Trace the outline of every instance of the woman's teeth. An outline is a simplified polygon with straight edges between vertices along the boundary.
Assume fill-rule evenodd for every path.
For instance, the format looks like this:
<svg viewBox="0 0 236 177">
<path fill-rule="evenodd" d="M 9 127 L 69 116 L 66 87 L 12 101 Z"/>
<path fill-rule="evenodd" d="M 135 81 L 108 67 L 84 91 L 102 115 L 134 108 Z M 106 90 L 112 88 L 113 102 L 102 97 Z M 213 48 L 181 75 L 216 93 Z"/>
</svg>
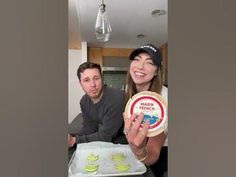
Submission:
<svg viewBox="0 0 236 177">
<path fill-rule="evenodd" d="M 139 77 L 141 77 L 145 75 L 145 74 L 138 72 L 134 72 L 135 75 Z"/>
</svg>

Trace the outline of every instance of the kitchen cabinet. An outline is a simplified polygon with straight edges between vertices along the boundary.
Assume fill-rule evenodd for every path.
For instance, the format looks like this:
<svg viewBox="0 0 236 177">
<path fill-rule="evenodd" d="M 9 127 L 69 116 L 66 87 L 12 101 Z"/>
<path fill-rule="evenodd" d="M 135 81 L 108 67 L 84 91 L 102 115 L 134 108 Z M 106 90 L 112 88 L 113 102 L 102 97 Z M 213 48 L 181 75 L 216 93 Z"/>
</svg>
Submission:
<svg viewBox="0 0 236 177">
<path fill-rule="evenodd" d="M 102 48 L 88 48 L 88 61 L 96 63 L 102 65 L 100 66 L 104 66 L 101 64 L 103 64 L 102 59 Z"/>
<path fill-rule="evenodd" d="M 89 47 L 88 50 L 88 59 L 89 61 L 97 63 L 103 66 L 103 58 L 106 57 L 119 57 L 121 59 L 127 59 L 128 61 L 129 55 L 133 49 L 125 48 L 93 48 Z"/>
</svg>

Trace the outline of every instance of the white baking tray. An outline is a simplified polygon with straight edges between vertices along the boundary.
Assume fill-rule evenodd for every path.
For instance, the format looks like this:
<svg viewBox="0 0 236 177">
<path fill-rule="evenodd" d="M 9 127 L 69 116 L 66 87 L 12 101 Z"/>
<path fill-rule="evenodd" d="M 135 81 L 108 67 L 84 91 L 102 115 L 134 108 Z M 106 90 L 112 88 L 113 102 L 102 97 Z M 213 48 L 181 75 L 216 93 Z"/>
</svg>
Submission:
<svg viewBox="0 0 236 177">
<path fill-rule="evenodd" d="M 98 177 L 119 176 L 140 175 L 145 173 L 146 169 L 145 165 L 136 159 L 129 146 L 127 145 L 122 145 L 103 142 L 92 142 L 90 143 L 86 143 L 78 144 L 75 152 L 69 164 L 69 169 L 68 173 L 69 177 Z M 125 172 L 120 172 L 115 169 L 115 163 L 117 163 L 112 160 L 112 155 L 116 154 L 117 153 L 123 153 L 126 157 L 124 161 L 122 162 L 130 164 L 131 166 L 129 170 Z M 96 155 L 99 155 L 99 159 L 92 163 L 94 163 L 100 166 L 96 172 L 88 172 L 85 170 L 85 166 L 89 163 L 90 163 L 87 159 L 88 155 L 92 153 Z"/>
</svg>

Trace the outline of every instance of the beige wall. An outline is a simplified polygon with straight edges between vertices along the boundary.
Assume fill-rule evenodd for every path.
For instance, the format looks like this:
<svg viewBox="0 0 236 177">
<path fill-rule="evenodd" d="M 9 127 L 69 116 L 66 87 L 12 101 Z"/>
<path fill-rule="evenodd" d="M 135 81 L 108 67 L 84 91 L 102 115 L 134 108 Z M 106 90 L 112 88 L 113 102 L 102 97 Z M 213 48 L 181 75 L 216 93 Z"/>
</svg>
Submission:
<svg viewBox="0 0 236 177">
<path fill-rule="evenodd" d="M 87 61 L 87 45 L 86 43 L 82 43 L 82 49 L 80 50 L 73 49 L 69 50 L 68 55 L 68 79 L 68 105 L 68 122 L 70 123 L 80 112 L 80 106 L 79 104 L 80 100 L 84 93 L 80 85 L 76 73 L 77 75 L 77 70 L 80 64 L 86 61 Z"/>
</svg>

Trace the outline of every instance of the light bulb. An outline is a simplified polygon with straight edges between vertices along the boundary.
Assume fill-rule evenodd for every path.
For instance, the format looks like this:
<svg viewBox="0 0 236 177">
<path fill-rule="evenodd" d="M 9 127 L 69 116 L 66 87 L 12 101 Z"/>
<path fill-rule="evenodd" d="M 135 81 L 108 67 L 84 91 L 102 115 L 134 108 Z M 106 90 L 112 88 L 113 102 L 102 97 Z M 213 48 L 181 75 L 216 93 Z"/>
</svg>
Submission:
<svg viewBox="0 0 236 177">
<path fill-rule="evenodd" d="M 105 10 L 105 4 L 102 3 L 99 7 L 99 8 L 96 21 L 95 28 L 95 32 L 97 40 L 100 41 L 105 42 L 109 40 L 110 34 L 112 30 L 111 27 L 110 23 Z"/>
</svg>

